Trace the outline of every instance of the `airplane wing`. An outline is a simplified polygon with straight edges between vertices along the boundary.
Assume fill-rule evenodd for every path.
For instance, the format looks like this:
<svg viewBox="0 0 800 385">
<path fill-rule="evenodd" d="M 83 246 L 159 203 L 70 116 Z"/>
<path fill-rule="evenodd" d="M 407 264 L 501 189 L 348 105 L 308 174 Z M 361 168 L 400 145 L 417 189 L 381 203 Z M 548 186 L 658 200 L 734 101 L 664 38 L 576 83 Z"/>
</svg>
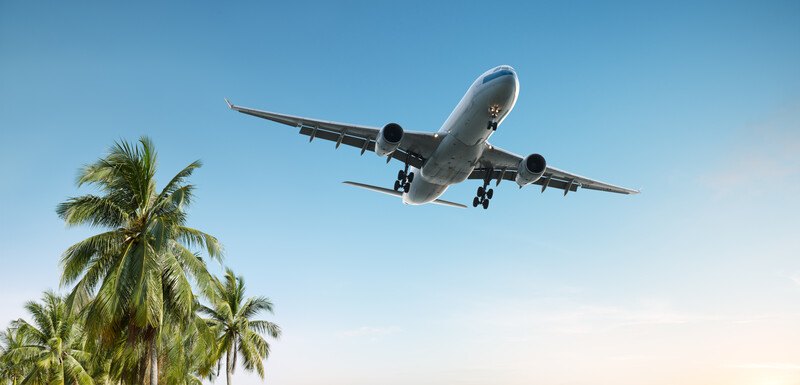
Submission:
<svg viewBox="0 0 800 385">
<path fill-rule="evenodd" d="M 336 148 L 343 144 L 361 149 L 362 156 L 367 151 L 374 151 L 376 139 L 381 128 L 326 121 L 253 109 L 234 105 L 226 99 L 229 108 L 239 112 L 298 128 L 301 135 L 309 136 L 309 141 L 317 138 L 334 142 Z M 426 159 L 428 159 L 435 150 L 443 136 L 430 133 L 409 131 L 405 131 L 398 149 L 392 153 L 391 157 L 387 157 L 387 162 L 392 158 L 402 161 L 408 161 L 409 165 L 420 168 Z"/>
<path fill-rule="evenodd" d="M 548 165 L 543 176 L 533 184 L 542 185 L 542 191 L 549 187 L 564 190 L 564 196 L 570 191 L 577 191 L 578 187 L 586 189 L 625 194 L 638 194 L 640 190 L 635 190 L 595 180 L 553 167 Z M 490 145 L 484 152 L 479 162 L 482 166 L 475 169 L 468 179 L 484 179 L 495 180 L 498 185 L 502 179 L 514 181 L 516 177 L 518 167 L 523 157 Z"/>
</svg>

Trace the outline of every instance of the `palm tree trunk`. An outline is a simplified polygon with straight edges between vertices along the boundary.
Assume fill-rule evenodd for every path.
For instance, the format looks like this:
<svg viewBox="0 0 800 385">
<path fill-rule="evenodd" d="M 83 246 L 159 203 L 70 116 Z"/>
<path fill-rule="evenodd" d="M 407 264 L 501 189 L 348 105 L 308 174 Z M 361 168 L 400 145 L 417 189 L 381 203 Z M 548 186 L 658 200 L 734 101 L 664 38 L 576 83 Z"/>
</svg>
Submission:
<svg viewBox="0 0 800 385">
<path fill-rule="evenodd" d="M 232 353 L 233 349 L 233 345 L 230 346 L 227 352 L 226 367 L 226 371 L 227 385 L 232 385 L 232 381 L 233 359 L 233 355 Z"/>
<path fill-rule="evenodd" d="M 155 335 L 151 337 L 149 350 L 150 358 L 150 385 L 158 385 L 158 364 L 157 343 L 157 339 Z"/>
</svg>

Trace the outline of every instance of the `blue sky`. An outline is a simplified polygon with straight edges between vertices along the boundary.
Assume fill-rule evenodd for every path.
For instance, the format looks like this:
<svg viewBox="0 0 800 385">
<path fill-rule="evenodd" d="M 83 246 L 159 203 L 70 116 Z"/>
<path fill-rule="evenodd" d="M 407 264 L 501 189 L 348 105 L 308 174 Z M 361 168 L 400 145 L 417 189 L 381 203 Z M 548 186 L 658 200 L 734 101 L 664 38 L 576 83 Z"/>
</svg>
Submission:
<svg viewBox="0 0 800 385">
<path fill-rule="evenodd" d="M 623 384 L 800 384 L 800 239 L 800 203 L 800 2 L 607 2 L 485 3 L 367 2 L 215 5 L 192 2 L 132 4 L 0 1 L 0 245 L 0 325 L 23 314 L 21 303 L 58 284 L 58 257 L 66 247 L 96 230 L 64 227 L 53 211 L 64 198 L 88 192 L 73 185 L 78 167 L 101 156 L 113 140 L 152 136 L 160 152 L 160 181 L 198 157 L 206 163 L 193 179 L 199 190 L 189 223 L 220 237 L 227 250 L 226 264 L 246 277 L 249 293 L 271 296 L 285 337 L 274 343 L 266 380 L 278 384 L 466 383 Z M 399 165 L 319 140 L 310 144 L 293 129 L 228 111 L 223 96 L 244 106 L 372 126 L 395 122 L 410 130 L 436 131 L 477 75 L 500 63 L 515 66 L 521 81 L 519 101 L 491 142 L 517 153 L 542 153 L 551 165 L 610 182 L 643 189 L 642 195 L 630 197 L 584 191 L 569 196 L 501 183 L 489 211 L 405 206 L 390 198 L 341 185 L 344 179 L 389 186 Z M 469 202 L 475 182 L 448 189 L 444 199 Z M 257 383 L 255 377 L 239 373 L 239 384 Z"/>
</svg>

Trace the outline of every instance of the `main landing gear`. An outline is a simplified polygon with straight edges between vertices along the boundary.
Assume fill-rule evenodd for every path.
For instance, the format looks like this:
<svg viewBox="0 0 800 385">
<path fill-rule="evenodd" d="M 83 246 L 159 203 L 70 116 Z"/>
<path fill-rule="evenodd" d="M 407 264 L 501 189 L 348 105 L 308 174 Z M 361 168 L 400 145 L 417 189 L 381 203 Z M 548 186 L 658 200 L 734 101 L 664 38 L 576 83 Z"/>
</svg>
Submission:
<svg viewBox="0 0 800 385">
<path fill-rule="evenodd" d="M 403 190 L 403 192 L 408 193 L 410 190 L 410 185 L 413 180 L 414 176 L 414 172 L 406 174 L 407 171 L 399 170 L 397 179 L 394 183 L 394 190 L 397 191 Z"/>
<path fill-rule="evenodd" d="M 490 107 L 489 108 L 489 113 L 490 119 L 487 124 L 487 130 L 491 130 L 496 131 L 497 129 L 498 124 L 497 119 L 501 110 L 500 106 L 494 105 Z"/>
<path fill-rule="evenodd" d="M 399 192 L 402 188 L 403 193 L 408 193 L 410 190 L 410 186 L 413 181 L 414 177 L 414 172 L 409 173 L 409 165 L 407 161 L 403 170 L 398 171 L 397 179 L 394 183 L 394 190 Z"/>
<path fill-rule="evenodd" d="M 489 184 L 488 173 L 486 179 L 485 177 L 483 186 L 479 186 L 477 190 L 477 196 L 473 200 L 473 207 L 478 207 L 480 204 L 484 209 L 488 209 L 490 200 L 493 196 L 493 189 L 487 188 Z"/>
</svg>

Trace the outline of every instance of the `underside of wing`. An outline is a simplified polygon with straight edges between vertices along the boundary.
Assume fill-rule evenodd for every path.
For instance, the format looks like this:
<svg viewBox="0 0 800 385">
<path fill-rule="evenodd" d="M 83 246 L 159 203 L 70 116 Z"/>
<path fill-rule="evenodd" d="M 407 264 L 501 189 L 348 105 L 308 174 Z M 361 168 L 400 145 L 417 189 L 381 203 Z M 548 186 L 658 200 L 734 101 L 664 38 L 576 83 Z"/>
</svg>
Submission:
<svg viewBox="0 0 800 385">
<path fill-rule="evenodd" d="M 310 141 L 320 139 L 335 142 L 335 149 L 342 144 L 360 149 L 362 155 L 367 151 L 374 152 L 376 141 L 380 132 L 380 128 L 321 120 L 254 109 L 234 105 L 225 99 L 229 108 L 242 113 L 290 126 L 298 128 L 301 135 L 308 136 Z M 394 151 L 389 159 L 397 159 L 417 168 L 421 167 L 424 162 L 435 150 L 442 137 L 431 133 L 404 131 L 398 150 Z"/>
<path fill-rule="evenodd" d="M 543 187 L 542 191 L 548 188 L 554 188 L 563 190 L 565 195 L 571 191 L 577 191 L 578 187 L 586 189 L 610 192 L 622 194 L 638 194 L 639 191 L 595 180 L 562 170 L 548 165 L 541 178 L 532 183 Z M 492 146 L 485 151 L 479 162 L 481 167 L 475 169 L 468 179 L 495 180 L 497 185 L 502 180 L 515 181 L 518 169 L 523 157 Z"/>
</svg>

